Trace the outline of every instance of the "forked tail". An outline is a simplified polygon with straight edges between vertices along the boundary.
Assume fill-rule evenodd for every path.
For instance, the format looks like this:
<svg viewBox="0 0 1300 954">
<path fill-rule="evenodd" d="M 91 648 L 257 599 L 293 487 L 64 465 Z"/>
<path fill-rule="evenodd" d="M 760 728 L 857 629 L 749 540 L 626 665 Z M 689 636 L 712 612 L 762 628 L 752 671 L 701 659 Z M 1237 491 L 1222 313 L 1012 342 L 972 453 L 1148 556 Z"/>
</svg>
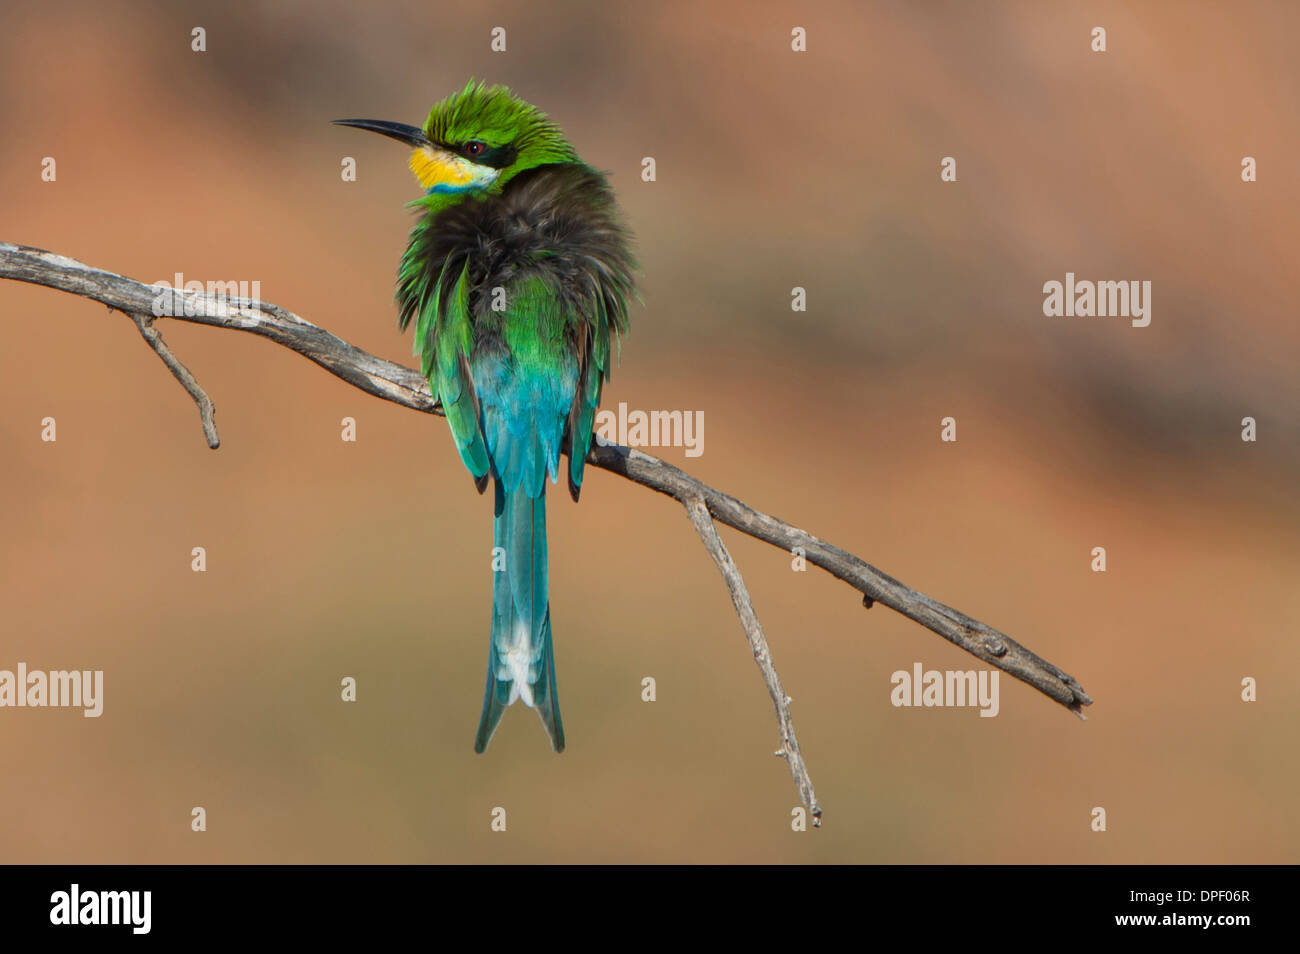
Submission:
<svg viewBox="0 0 1300 954">
<path fill-rule="evenodd" d="M 548 599 L 548 568 L 544 485 L 537 497 L 529 497 L 522 486 L 508 494 L 499 479 L 495 481 L 494 566 L 493 609 L 485 697 L 474 749 L 481 754 L 486 748 L 506 708 L 519 699 L 538 712 L 556 753 L 564 751 L 565 743 L 557 696 Z"/>
</svg>

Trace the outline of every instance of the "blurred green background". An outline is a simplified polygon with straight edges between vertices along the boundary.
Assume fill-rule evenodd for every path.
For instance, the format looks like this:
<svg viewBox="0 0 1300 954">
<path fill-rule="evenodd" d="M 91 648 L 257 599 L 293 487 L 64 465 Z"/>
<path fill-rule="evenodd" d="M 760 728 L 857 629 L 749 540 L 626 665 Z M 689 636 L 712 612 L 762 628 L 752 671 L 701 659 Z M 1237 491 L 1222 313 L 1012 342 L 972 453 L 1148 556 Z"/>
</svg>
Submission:
<svg viewBox="0 0 1300 954">
<path fill-rule="evenodd" d="M 891 707 L 889 675 L 899 668 L 977 669 L 978 661 L 815 569 L 792 574 L 788 555 L 725 530 L 772 646 L 827 821 L 821 831 L 791 832 L 795 791 L 776 749 L 774 714 L 717 573 L 677 504 L 604 472 L 594 471 L 576 508 L 558 491 L 550 507 L 552 609 L 568 752 L 554 757 L 534 714 L 512 708 L 485 756 L 473 755 L 490 608 L 490 500 L 476 496 L 441 422 L 364 395 L 266 340 L 163 320 L 161 331 L 217 402 L 223 448 L 208 451 L 192 404 L 122 315 L 49 289 L 0 282 L 0 667 L 105 669 L 105 714 L 0 709 L 0 862 L 1293 862 L 1297 860 L 1300 402 L 1295 288 L 1300 10 L 1288 3 L 483 3 L 55 3 L 0 8 L 0 239 L 46 248 L 141 279 L 260 280 L 263 295 L 368 350 L 409 364 L 409 340 L 397 333 L 391 287 L 417 190 L 398 145 L 328 123 L 351 115 L 420 123 L 432 103 L 474 76 L 506 84 L 551 113 L 590 163 L 609 171 L 638 240 L 644 294 L 605 405 L 705 411 L 705 455 L 660 451 L 701 478 L 851 550 L 907 583 L 998 628 L 1077 677 L 1096 700 L 1084 723 L 1027 687 L 1003 677 L 1000 714 Z M 1153 281 L 1153 323 L 1043 317 L 1041 285 L 1065 275 Z M 359 702 L 339 702 L 339 679 L 357 677 Z M 939 182 L 941 157 L 958 159 L 958 182 Z M 1259 679 L 1259 702 L 1240 702 L 1242 677 Z M 1092 547 L 1107 547 L 1109 572 L 1089 571 Z M 940 443 L 939 419 L 952 415 L 959 442 Z M 38 440 L 44 416 L 58 419 L 58 443 Z M 807 28 L 808 52 L 790 52 L 791 27 Z M 507 27 L 507 53 L 489 51 L 492 27 Z M 1107 808 L 1109 831 L 1089 831 L 1092 807 Z M 1108 53 L 1090 51 L 1092 27 L 1108 29 Z M 1239 180 L 1245 155 L 1259 160 L 1259 182 Z M 1259 442 L 1239 440 L 1245 415 L 1259 420 Z M 358 443 L 339 440 L 342 417 L 357 418 Z M 807 288 L 808 312 L 790 311 L 791 287 Z M 194 805 L 208 810 L 208 832 L 189 831 Z M 493 807 L 508 809 L 508 832 L 489 831 Z M 208 572 L 190 572 L 193 546 L 207 548 Z M 358 182 L 340 181 L 342 157 L 357 158 Z M 644 676 L 658 680 L 658 702 L 639 701 Z M 643 156 L 656 157 L 658 181 L 640 181 Z M 57 182 L 40 181 L 44 156 L 57 158 Z M 189 49 L 194 26 L 206 28 L 207 53 Z"/>
</svg>

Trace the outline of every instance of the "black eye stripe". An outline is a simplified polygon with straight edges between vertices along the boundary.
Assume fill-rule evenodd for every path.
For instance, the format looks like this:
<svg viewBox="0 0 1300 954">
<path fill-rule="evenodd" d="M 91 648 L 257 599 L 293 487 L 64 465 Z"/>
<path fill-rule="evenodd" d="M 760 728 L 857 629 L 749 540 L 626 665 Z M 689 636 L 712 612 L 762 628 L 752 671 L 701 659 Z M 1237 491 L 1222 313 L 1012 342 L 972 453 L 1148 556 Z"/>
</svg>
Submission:
<svg viewBox="0 0 1300 954">
<path fill-rule="evenodd" d="M 475 155 L 468 150 L 468 142 L 460 144 L 454 151 L 477 164 L 499 169 L 504 168 L 512 164 L 517 155 L 517 151 L 512 145 L 492 146 L 477 140 L 469 141 L 479 143 L 485 148 Z"/>
</svg>

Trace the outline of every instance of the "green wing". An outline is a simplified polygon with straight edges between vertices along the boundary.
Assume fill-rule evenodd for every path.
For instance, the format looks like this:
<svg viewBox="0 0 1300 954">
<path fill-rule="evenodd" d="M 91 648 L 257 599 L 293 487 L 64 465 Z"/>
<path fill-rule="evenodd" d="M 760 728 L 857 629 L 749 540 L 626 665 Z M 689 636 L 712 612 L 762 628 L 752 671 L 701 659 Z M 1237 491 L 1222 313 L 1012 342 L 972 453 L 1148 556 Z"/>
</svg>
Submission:
<svg viewBox="0 0 1300 954">
<path fill-rule="evenodd" d="M 578 499 L 585 468 L 585 459 L 590 449 L 593 438 L 594 417 L 600 402 L 603 383 L 609 376 L 609 328 L 602 322 L 587 324 L 583 331 L 587 337 L 584 357 L 579 372 L 579 378 L 570 419 L 570 457 L 569 488 L 574 501 Z"/>
<path fill-rule="evenodd" d="M 473 346 L 473 328 L 469 312 L 468 265 L 466 260 L 455 280 L 449 284 L 446 267 L 431 289 L 426 286 L 418 299 L 413 354 L 421 360 L 421 369 L 443 409 L 460 456 L 481 490 L 485 487 L 490 465 L 480 423 L 479 405 L 468 363 Z"/>
</svg>

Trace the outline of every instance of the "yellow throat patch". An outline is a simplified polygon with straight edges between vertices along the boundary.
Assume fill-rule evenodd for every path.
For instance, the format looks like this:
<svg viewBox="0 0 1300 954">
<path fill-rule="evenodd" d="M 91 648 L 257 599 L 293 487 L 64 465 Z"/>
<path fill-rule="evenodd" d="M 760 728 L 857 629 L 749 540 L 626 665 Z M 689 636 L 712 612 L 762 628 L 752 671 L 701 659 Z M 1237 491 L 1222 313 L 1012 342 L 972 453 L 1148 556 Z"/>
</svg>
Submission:
<svg viewBox="0 0 1300 954">
<path fill-rule="evenodd" d="M 443 149 L 427 147 L 419 147 L 412 152 L 409 162 L 409 167 L 424 189 L 440 192 L 460 192 L 483 188 L 491 184 L 499 174 L 499 170 L 479 165 Z"/>
</svg>

